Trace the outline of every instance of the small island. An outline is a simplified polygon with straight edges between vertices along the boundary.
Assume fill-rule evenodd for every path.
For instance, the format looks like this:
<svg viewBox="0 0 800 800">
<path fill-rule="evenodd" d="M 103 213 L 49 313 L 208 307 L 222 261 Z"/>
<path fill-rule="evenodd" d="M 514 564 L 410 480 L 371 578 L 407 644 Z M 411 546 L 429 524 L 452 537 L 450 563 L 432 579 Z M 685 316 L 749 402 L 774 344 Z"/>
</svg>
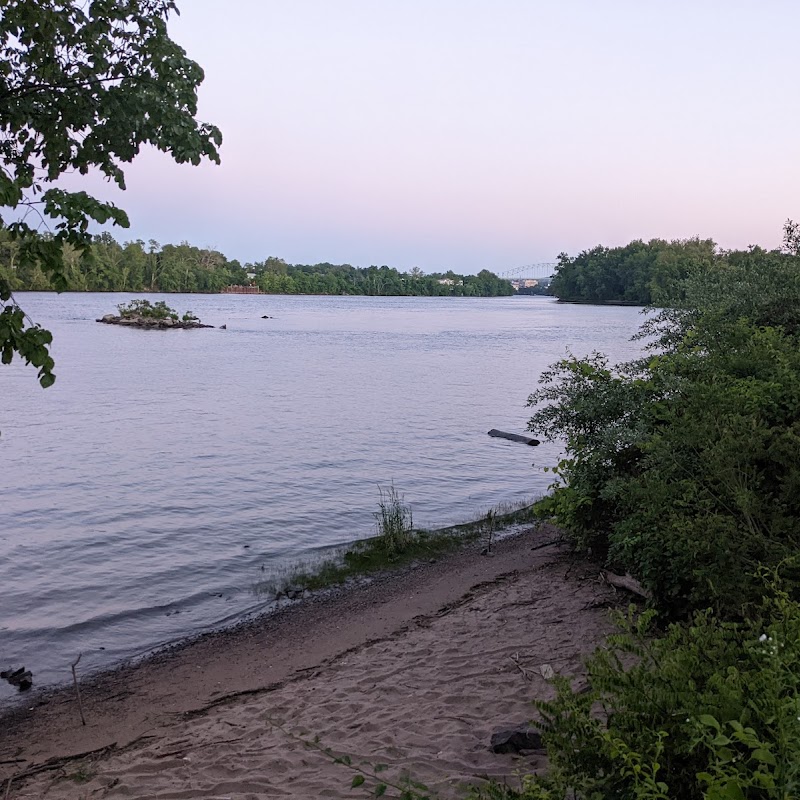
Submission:
<svg viewBox="0 0 800 800">
<path fill-rule="evenodd" d="M 118 315 L 108 314 L 97 320 L 97 322 L 151 329 L 172 329 L 213 328 L 214 326 L 202 324 L 200 320 L 189 311 L 180 316 L 162 300 L 151 304 L 147 299 L 139 299 L 118 306 Z"/>
</svg>

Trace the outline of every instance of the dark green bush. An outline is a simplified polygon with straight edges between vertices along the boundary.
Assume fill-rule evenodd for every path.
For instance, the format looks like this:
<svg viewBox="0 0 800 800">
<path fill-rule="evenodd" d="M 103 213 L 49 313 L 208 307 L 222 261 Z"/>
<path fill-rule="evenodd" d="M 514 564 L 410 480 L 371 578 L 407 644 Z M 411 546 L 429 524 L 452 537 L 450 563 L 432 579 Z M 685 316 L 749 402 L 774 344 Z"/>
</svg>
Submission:
<svg viewBox="0 0 800 800">
<path fill-rule="evenodd" d="M 157 301 L 153 303 L 145 299 L 137 299 L 125 304 L 119 304 L 118 309 L 119 313 L 123 318 L 138 317 L 153 319 L 165 319 L 170 318 L 174 320 L 178 320 L 178 314 L 163 301 Z"/>
<path fill-rule="evenodd" d="M 800 260 L 795 256 L 760 252 L 716 268 L 687 282 L 682 305 L 654 316 L 643 331 L 656 337 L 648 357 L 612 369 L 602 356 L 564 360 L 542 376 L 542 388 L 529 399 L 537 408 L 529 427 L 553 439 L 565 439 L 567 455 L 556 470 L 559 482 L 538 508 L 571 532 L 579 546 L 591 548 L 612 566 L 635 575 L 652 592 L 656 606 L 675 617 L 706 606 L 729 618 L 741 616 L 744 604 L 758 602 L 762 590 L 753 576 L 759 564 L 775 565 L 800 549 L 800 324 Z M 781 324 L 769 324 L 774 314 Z"/>
<path fill-rule="evenodd" d="M 769 597 L 749 622 L 723 623 L 707 612 L 698 613 L 689 625 L 672 624 L 662 636 L 651 637 L 652 612 L 620 618 L 620 631 L 588 661 L 589 692 L 574 693 L 566 679 L 557 680 L 558 695 L 553 702 L 537 702 L 550 763 L 548 776 L 526 776 L 518 790 L 492 786 L 474 790 L 473 798 L 522 798 L 526 800 L 561 800 L 572 796 L 586 800 L 782 800 L 800 796 L 800 607 L 781 589 L 769 588 Z"/>
<path fill-rule="evenodd" d="M 185 312 L 180 318 L 176 311 L 170 307 L 163 301 L 157 301 L 153 303 L 146 299 L 137 299 L 125 304 L 119 304 L 118 310 L 121 317 L 128 319 L 133 318 L 150 319 L 159 321 L 169 319 L 175 322 L 179 321 L 184 323 L 195 322 L 200 322 L 199 318 L 190 311 Z"/>
</svg>

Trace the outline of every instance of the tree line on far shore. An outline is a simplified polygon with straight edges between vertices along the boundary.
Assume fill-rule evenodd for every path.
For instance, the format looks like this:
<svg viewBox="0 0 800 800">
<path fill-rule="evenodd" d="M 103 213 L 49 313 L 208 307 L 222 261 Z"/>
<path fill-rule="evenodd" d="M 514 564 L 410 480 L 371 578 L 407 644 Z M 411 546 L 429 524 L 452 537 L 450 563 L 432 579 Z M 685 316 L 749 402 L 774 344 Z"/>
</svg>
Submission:
<svg viewBox="0 0 800 800">
<path fill-rule="evenodd" d="M 387 266 L 361 268 L 346 264 L 292 265 L 280 258 L 270 257 L 261 262 L 242 264 L 213 249 L 195 247 L 185 242 L 177 245 L 138 240 L 120 244 L 108 232 L 93 237 L 91 246 L 85 254 L 68 245 L 64 245 L 64 273 L 68 291 L 86 291 L 215 293 L 230 285 L 254 285 L 268 294 L 316 294 L 394 296 L 464 296 L 479 297 L 512 295 L 514 291 L 509 282 L 486 269 L 475 275 L 460 275 L 451 271 L 426 274 L 416 267 L 404 273 Z M 0 230 L 0 277 L 15 291 L 51 291 L 52 287 L 49 277 L 38 264 L 19 258 L 19 246 L 5 230 Z"/>
<path fill-rule="evenodd" d="M 718 266 L 731 269 L 755 264 L 767 269 L 779 266 L 789 257 L 786 251 L 765 249 L 759 246 L 752 246 L 745 250 L 720 250 L 711 239 L 692 238 L 684 240 L 653 239 L 648 242 L 635 240 L 624 246 L 616 247 L 597 246 L 572 257 L 564 253 L 560 254 L 555 275 L 549 287 L 549 292 L 564 301 L 592 304 L 621 303 L 635 305 L 663 305 L 674 300 L 675 293 L 685 280 L 698 273 Z"/>
</svg>

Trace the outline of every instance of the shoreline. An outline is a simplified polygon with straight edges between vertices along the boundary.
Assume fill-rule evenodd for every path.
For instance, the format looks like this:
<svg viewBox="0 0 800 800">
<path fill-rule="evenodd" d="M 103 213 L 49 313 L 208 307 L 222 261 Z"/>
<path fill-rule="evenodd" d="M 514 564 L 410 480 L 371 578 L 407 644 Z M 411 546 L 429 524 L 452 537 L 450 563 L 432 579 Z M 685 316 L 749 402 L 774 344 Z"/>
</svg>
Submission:
<svg viewBox="0 0 800 800">
<path fill-rule="evenodd" d="M 637 301 L 616 300 L 612 300 L 600 302 L 595 302 L 572 298 L 555 298 L 558 304 L 585 305 L 600 307 L 606 306 L 635 307 L 646 308 L 648 304 L 643 304 Z"/>
<path fill-rule="evenodd" d="M 503 707 L 513 719 L 497 718 L 498 725 L 531 717 L 528 689 L 546 697 L 550 685 L 513 659 L 506 646 L 486 639 L 499 634 L 494 625 L 484 633 L 472 629 L 480 605 L 501 616 L 512 649 L 569 674 L 579 674 L 581 662 L 610 629 L 605 609 L 616 601 L 612 591 L 597 581 L 598 566 L 569 558 L 553 527 L 530 526 L 517 535 L 495 542 L 492 558 L 481 555 L 479 543 L 415 567 L 382 574 L 370 582 L 322 593 L 265 616 L 172 645 L 138 662 L 92 676 L 80 684 L 87 725 L 81 725 L 72 686 L 30 694 L 28 703 L 0 715 L 4 735 L 0 741 L 0 781 L 14 780 L 10 798 L 40 797 L 46 783 L 88 763 L 86 785 L 59 786 L 57 797 L 81 797 L 91 787 L 121 788 L 125 781 L 109 777 L 118 759 L 144 759 L 149 748 L 186 736 L 189 727 L 206 725 L 218 713 L 246 715 L 259 706 L 265 713 L 280 696 L 299 709 L 281 718 L 292 721 L 315 710 L 303 693 L 319 696 L 341 689 L 353 698 L 328 744 L 339 746 L 345 717 L 363 728 L 365 709 L 380 713 L 382 702 L 359 700 L 371 692 L 395 690 L 391 682 L 382 687 L 379 669 L 370 667 L 392 649 L 391 670 L 429 670 L 414 682 L 425 686 L 426 696 L 442 695 L 441 676 L 449 669 L 458 675 L 472 659 L 485 674 L 474 691 L 488 695 L 477 720 Z M 463 771 L 463 759 L 487 760 L 509 776 L 520 757 L 492 755 L 474 743 L 464 752 L 422 767 L 422 779 L 452 781 L 438 774 Z M 416 743 L 394 749 L 413 755 L 419 745 L 410 720 L 402 720 L 405 713 L 415 714 L 414 703 L 402 702 L 388 728 L 396 733 L 401 729 Z M 476 713 L 471 699 L 443 696 L 462 720 Z M 519 697 L 495 698 L 490 685 L 499 671 L 511 694 L 522 691 Z M 139 787 L 134 784 L 118 795 L 149 797 L 165 790 L 161 786 Z M 266 735 L 261 725 L 241 724 L 245 737 Z M 162 796 L 214 797 L 208 786 L 193 792 Z M 314 766 L 307 780 L 327 780 L 324 766 Z M 452 681 L 452 692 L 464 680 L 473 680 L 474 667 Z M 346 664 L 352 661 L 367 664 L 355 677 Z M 179 785 L 185 778 L 159 773 L 159 779 Z M 324 714 L 310 726 L 324 728 L 332 717 Z M 557 649 L 566 648 L 562 667 L 554 656 Z M 282 735 L 281 753 L 294 750 Z M 436 754 L 439 743 L 429 742 L 431 754 Z M 513 593 L 524 599 L 508 602 Z M 426 641 L 439 626 L 443 631 Z M 375 737 L 384 729 L 376 723 Z M 454 652 L 452 642 L 463 640 Z"/>
<path fill-rule="evenodd" d="M 416 579 L 437 572 L 451 560 L 457 562 L 478 558 L 484 543 L 479 537 L 482 518 L 431 531 L 439 538 L 450 540 L 451 535 L 462 536 L 460 542 L 443 551 L 433 558 L 427 559 L 416 553 L 403 556 L 395 563 L 371 572 L 354 572 L 341 582 L 306 590 L 300 598 L 293 600 L 276 598 L 274 607 L 245 616 L 229 624 L 185 635 L 109 665 L 78 674 L 82 697 L 104 692 L 107 685 L 126 680 L 140 671 L 167 665 L 174 659 L 180 660 L 185 653 L 198 649 L 224 647 L 229 641 L 235 643 L 254 635 L 262 635 L 292 624 L 295 616 L 305 617 L 332 612 L 342 606 L 351 612 L 356 605 L 361 611 L 380 594 L 397 592 L 406 576 L 414 572 Z M 66 677 L 63 682 L 46 684 L 15 695 L 8 705 L 0 708 L 0 731 L 5 731 L 34 717 L 37 709 L 53 703 L 75 703 L 74 686 Z M 512 518 L 528 510 L 528 505 L 504 515 L 512 519 L 507 526 L 496 531 L 493 548 L 526 535 L 526 529 L 538 527 L 535 522 L 522 523 Z M 369 537 L 335 551 L 331 559 L 323 559 L 311 569 L 312 576 L 316 568 L 341 561 L 336 555 L 352 547 L 371 543 L 377 537 Z M 294 583 L 303 570 L 301 561 L 282 583 Z M 2 758 L 6 743 L 0 735 L 0 782 L 4 779 L 2 773 Z M 551 526 L 539 525 L 543 529 L 551 530 L 554 537 L 560 536 Z"/>
<path fill-rule="evenodd" d="M 48 289 L 18 289 L 13 291 L 13 295 L 35 294 L 66 295 L 100 294 L 105 295 L 122 294 L 138 296 L 143 295 L 176 295 L 278 297 L 364 297 L 374 299 L 388 298 L 431 299 L 454 299 L 481 300 L 506 299 L 516 297 L 538 296 L 556 299 L 553 295 L 521 295 L 517 293 L 506 295 L 459 295 L 445 294 L 441 295 L 411 294 L 336 294 L 332 293 L 282 292 L 239 293 L 219 291 L 173 291 L 144 289 L 140 290 L 82 289 L 66 289 L 60 292 L 48 287 Z"/>
<path fill-rule="evenodd" d="M 406 572 L 428 562 L 448 557 L 478 544 L 482 547 L 487 543 L 486 517 L 482 516 L 438 528 L 414 529 L 418 538 L 390 560 L 380 551 L 380 536 L 373 535 L 346 544 L 326 547 L 324 555 L 308 559 L 299 559 L 275 577 L 257 582 L 250 589 L 263 600 L 260 608 L 247 610 L 219 622 L 212 622 L 193 631 L 140 649 L 112 662 L 78 671 L 81 684 L 92 685 L 105 675 L 111 675 L 192 645 L 210 637 L 229 634 L 252 625 L 259 626 L 268 618 L 290 612 L 299 602 L 323 603 L 337 596 Z M 60 682 L 34 683 L 32 691 L 18 692 L 0 700 L 0 724 L 24 708 L 41 704 L 42 700 L 73 689 L 68 670 Z M 496 506 L 495 527 L 491 533 L 494 543 L 519 534 L 525 525 L 535 524 L 532 512 L 535 502 L 526 501 Z M 347 556 L 355 556 L 357 561 L 349 563 Z"/>
</svg>

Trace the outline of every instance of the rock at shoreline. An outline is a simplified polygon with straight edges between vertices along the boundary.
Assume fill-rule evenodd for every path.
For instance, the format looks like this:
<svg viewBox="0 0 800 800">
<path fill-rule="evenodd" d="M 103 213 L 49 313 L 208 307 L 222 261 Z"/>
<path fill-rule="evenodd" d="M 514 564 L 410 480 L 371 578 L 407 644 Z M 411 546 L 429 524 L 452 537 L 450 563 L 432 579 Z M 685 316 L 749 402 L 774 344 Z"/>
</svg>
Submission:
<svg viewBox="0 0 800 800">
<path fill-rule="evenodd" d="M 15 670 L 11 669 L 0 672 L 0 678 L 4 679 L 12 685 L 17 687 L 20 691 L 28 691 L 32 686 L 32 673 L 23 666 Z"/>
<path fill-rule="evenodd" d="M 522 751 L 544 751 L 544 746 L 541 735 L 538 729 L 528 724 L 524 724 L 511 728 L 505 728 L 497 730 L 491 736 L 491 750 L 495 753 L 501 754 L 510 753 L 518 753 Z"/>
<path fill-rule="evenodd" d="M 170 317 L 164 318 L 158 318 L 135 316 L 117 316 L 110 314 L 106 314 L 102 318 L 95 320 L 101 323 L 160 330 L 174 329 L 212 328 L 215 326 L 203 324 L 196 320 L 183 321 L 174 319 Z"/>
</svg>

